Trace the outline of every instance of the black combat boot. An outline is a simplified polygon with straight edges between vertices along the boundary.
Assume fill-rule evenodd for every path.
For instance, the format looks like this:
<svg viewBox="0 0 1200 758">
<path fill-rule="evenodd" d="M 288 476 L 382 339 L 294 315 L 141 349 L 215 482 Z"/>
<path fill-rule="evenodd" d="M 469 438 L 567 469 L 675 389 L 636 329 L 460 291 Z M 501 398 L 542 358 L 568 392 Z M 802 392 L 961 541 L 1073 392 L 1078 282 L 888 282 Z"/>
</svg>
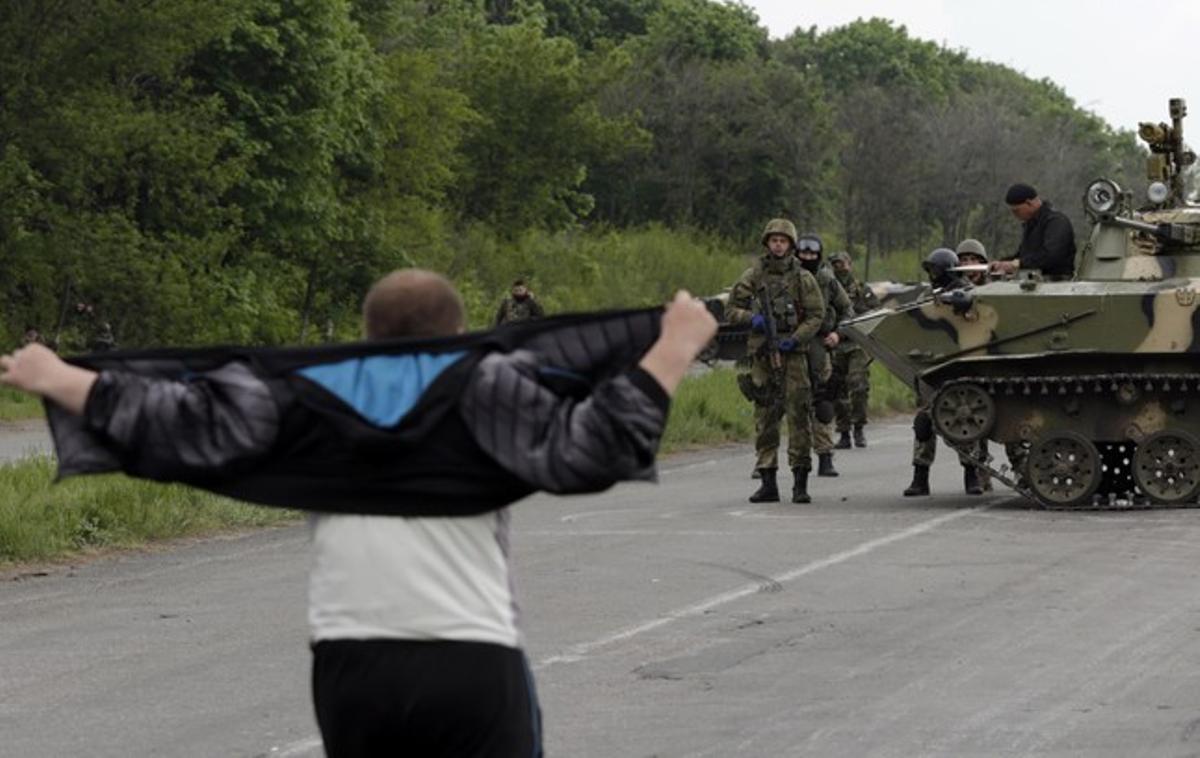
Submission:
<svg viewBox="0 0 1200 758">
<path fill-rule="evenodd" d="M 860 424 L 854 426 L 853 439 L 855 447 L 861 448 L 865 448 L 867 445 L 864 432 L 864 426 Z"/>
<path fill-rule="evenodd" d="M 807 482 L 809 473 L 809 469 L 793 468 L 794 482 L 792 496 L 792 503 L 811 503 L 811 498 L 807 491 Z"/>
<path fill-rule="evenodd" d="M 929 466 L 926 466 L 918 464 L 914 466 L 914 474 L 912 483 L 904 490 L 903 495 L 908 497 L 915 496 L 926 496 L 930 494 L 929 479 Z"/>
<path fill-rule="evenodd" d="M 836 477 L 840 474 L 833 468 L 833 456 L 832 452 L 818 453 L 818 476 L 827 477 Z"/>
<path fill-rule="evenodd" d="M 971 465 L 963 465 L 964 475 L 964 490 L 966 494 L 973 495 L 980 495 L 984 492 L 979 479 L 979 473 L 975 466 Z"/>
<path fill-rule="evenodd" d="M 840 432 L 840 437 L 834 446 L 835 449 L 843 450 L 852 448 L 850 433 L 849 430 L 844 430 Z"/>
<path fill-rule="evenodd" d="M 763 468 L 759 470 L 761 483 L 759 489 L 754 492 L 749 498 L 749 502 L 755 503 L 766 502 L 779 502 L 780 499 L 777 484 L 776 473 L 778 471 L 774 468 Z"/>
</svg>

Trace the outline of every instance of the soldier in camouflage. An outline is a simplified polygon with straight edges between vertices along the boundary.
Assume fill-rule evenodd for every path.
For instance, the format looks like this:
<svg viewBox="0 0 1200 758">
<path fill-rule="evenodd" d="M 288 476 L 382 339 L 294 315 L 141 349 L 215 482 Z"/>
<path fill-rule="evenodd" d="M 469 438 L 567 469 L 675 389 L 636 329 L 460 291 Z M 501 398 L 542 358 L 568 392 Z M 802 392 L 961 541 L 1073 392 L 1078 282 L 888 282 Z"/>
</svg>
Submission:
<svg viewBox="0 0 1200 758">
<path fill-rule="evenodd" d="M 504 299 L 497 313 L 495 320 L 495 326 L 540 318 L 544 317 L 544 311 L 542 307 L 528 288 L 524 279 L 518 279 L 513 282 L 509 296 Z"/>
<path fill-rule="evenodd" d="M 960 243 L 957 252 L 944 248 L 934 250 L 923 264 L 934 288 L 943 291 L 967 288 L 974 285 L 978 281 L 950 270 L 960 265 L 965 265 L 973 257 L 983 257 L 982 263 L 986 263 L 986 253 L 981 243 L 973 239 L 968 239 Z M 919 408 L 913 422 L 914 434 L 913 461 L 914 475 L 912 483 L 902 493 L 906 497 L 930 495 L 929 472 L 935 459 L 937 439 L 928 406 Z M 960 453 L 959 458 L 964 473 L 964 491 L 971 495 L 981 495 L 984 490 L 984 482 L 980 476 L 981 471 Z M 975 453 L 987 457 L 987 440 L 980 440 Z M 937 308 L 952 308 L 956 306 L 936 302 L 930 305 Z M 990 479 L 987 479 L 987 489 L 991 489 Z"/>
<path fill-rule="evenodd" d="M 853 444 L 861 448 L 866 446 L 865 431 L 870 384 L 869 379 L 869 367 L 871 359 L 861 347 L 849 339 L 841 339 L 833 355 L 833 385 L 838 389 L 835 401 L 836 424 L 840 437 L 834 449 L 849 449 L 851 445 L 851 427 L 853 430 Z M 853 314 L 857 316 L 880 307 L 879 301 L 871 289 L 853 275 L 851 258 L 848 252 L 837 252 L 829 258 L 835 276 L 849 297 L 853 307 Z"/>
<path fill-rule="evenodd" d="M 852 315 L 854 306 L 829 267 L 822 265 L 823 244 L 818 234 L 806 233 L 797 240 L 797 256 L 804 268 L 815 276 L 825 302 L 825 315 L 815 340 L 809 344 L 809 360 L 816 401 L 811 405 L 814 450 L 818 453 L 818 476 L 834 477 L 839 475 L 833 464 L 833 445 L 832 432 L 834 387 L 832 383 L 833 363 L 830 352 L 836 350 L 840 342 L 837 324 Z"/>
<path fill-rule="evenodd" d="M 773 219 L 766 226 L 760 240 L 767 251 L 753 266 L 745 271 L 734 285 L 728 301 L 727 318 L 733 324 L 749 324 L 752 332 L 748 340 L 744 370 L 739 377 L 739 386 L 755 407 L 756 441 L 756 464 L 761 480 L 760 486 L 749 498 L 751 502 L 779 502 L 777 472 L 781 420 L 786 417 L 788 425 L 788 461 L 794 476 L 792 503 L 808 503 L 807 481 L 811 465 L 811 439 L 810 410 L 812 395 L 807 356 L 807 344 L 815 337 L 824 317 L 824 303 L 815 278 L 803 268 L 793 253 L 796 242 L 796 229 L 787 219 Z M 769 345 L 766 333 L 773 322 L 778 344 Z"/>
</svg>

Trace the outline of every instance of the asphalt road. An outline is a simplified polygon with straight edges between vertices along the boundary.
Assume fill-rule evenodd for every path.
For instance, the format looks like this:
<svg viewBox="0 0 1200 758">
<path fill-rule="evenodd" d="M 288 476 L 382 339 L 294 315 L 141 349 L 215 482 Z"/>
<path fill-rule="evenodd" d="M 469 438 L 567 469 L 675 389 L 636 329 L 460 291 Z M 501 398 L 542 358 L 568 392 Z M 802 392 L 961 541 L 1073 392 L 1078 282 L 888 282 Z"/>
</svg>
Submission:
<svg viewBox="0 0 1200 758">
<path fill-rule="evenodd" d="M 528 642 L 546 721 L 546 748 L 551 756 L 1200 756 L 1200 604 L 1197 600 L 1200 510 L 1047 513 L 1007 496 L 964 497 L 957 463 L 942 450 L 929 499 L 898 497 L 909 478 L 907 425 L 872 426 L 871 448 L 838 454 L 842 478 L 812 480 L 813 505 L 750 505 L 750 455 L 745 447 L 699 452 L 666 461 L 660 485 L 625 485 L 602 495 L 565 499 L 537 497 L 516 506 L 514 538 Z M 321 754 L 308 699 L 304 614 L 306 529 L 300 526 L 58 568 L 0 583 L 0 756 L 313 756 Z"/>
</svg>

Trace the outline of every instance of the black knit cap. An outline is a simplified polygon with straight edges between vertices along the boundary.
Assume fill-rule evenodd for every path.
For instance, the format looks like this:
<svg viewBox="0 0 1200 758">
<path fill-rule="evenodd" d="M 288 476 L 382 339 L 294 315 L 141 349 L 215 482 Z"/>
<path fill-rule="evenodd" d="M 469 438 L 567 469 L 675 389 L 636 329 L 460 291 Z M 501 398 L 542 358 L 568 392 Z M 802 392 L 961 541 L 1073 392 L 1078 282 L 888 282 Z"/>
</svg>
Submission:
<svg viewBox="0 0 1200 758">
<path fill-rule="evenodd" d="M 1010 186 L 1006 192 L 1005 201 L 1008 205 L 1017 205 L 1036 198 L 1038 194 L 1035 188 L 1030 185 L 1023 183 L 1017 183 Z"/>
</svg>

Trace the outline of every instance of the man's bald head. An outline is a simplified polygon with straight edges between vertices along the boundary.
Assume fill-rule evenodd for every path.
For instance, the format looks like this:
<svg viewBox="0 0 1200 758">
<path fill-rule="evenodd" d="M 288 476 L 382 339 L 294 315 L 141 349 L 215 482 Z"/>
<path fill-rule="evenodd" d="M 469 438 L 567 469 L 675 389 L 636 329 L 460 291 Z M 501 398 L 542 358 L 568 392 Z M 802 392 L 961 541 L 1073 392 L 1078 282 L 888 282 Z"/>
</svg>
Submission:
<svg viewBox="0 0 1200 758">
<path fill-rule="evenodd" d="M 452 284 L 440 274 L 422 269 L 405 269 L 392 272 L 376 282 L 368 292 L 363 305 L 363 315 L 367 338 L 373 340 L 409 337 L 446 336 L 460 333 L 465 327 L 465 310 L 462 298 Z"/>
</svg>

